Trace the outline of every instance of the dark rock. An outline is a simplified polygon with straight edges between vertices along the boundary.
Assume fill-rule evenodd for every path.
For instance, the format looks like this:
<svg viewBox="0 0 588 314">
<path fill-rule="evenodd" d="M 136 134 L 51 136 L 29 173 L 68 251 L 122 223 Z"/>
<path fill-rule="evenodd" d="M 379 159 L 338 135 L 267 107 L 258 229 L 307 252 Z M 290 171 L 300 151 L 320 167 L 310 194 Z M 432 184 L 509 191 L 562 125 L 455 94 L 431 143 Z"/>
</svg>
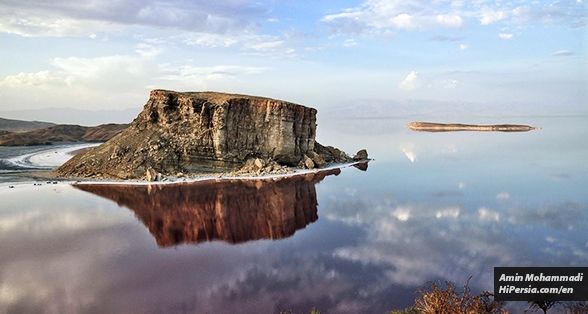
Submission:
<svg viewBox="0 0 588 314">
<path fill-rule="evenodd" d="M 356 155 L 353 158 L 354 162 L 355 161 L 365 160 L 368 159 L 368 154 L 366 149 L 361 149 L 363 150 L 358 151 Z"/>
<path fill-rule="evenodd" d="M 357 163 L 353 165 L 356 168 L 362 171 L 367 171 L 368 167 L 368 162 L 359 162 L 361 163 Z"/>
<path fill-rule="evenodd" d="M 314 151 L 320 155 L 326 163 L 343 163 L 352 161 L 352 158 L 348 156 L 345 152 L 331 146 L 324 146 L 317 142 L 315 143 Z"/>
<path fill-rule="evenodd" d="M 323 168 L 326 164 L 326 162 L 322 156 L 317 153 L 313 151 L 310 151 L 309 153 L 309 157 L 312 161 L 314 165 L 317 168 Z"/>
</svg>

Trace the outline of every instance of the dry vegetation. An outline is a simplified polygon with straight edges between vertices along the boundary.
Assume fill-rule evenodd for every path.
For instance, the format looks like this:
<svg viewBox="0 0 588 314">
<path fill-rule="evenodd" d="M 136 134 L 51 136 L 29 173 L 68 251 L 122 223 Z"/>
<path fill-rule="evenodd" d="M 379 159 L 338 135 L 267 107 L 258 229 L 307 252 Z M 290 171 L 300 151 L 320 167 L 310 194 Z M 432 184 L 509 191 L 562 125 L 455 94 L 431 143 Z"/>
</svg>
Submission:
<svg viewBox="0 0 588 314">
<path fill-rule="evenodd" d="M 415 300 L 415 306 L 418 312 L 422 314 L 492 314 L 509 313 L 503 309 L 505 302 L 498 302 L 493 299 L 493 293 L 487 292 L 477 295 L 472 295 L 467 283 L 464 285 L 462 293 L 457 291 L 454 284 L 450 282 L 445 282 L 446 288 L 445 290 L 441 284 L 431 283 L 429 289 L 422 289 L 418 291 L 420 296 Z"/>
</svg>

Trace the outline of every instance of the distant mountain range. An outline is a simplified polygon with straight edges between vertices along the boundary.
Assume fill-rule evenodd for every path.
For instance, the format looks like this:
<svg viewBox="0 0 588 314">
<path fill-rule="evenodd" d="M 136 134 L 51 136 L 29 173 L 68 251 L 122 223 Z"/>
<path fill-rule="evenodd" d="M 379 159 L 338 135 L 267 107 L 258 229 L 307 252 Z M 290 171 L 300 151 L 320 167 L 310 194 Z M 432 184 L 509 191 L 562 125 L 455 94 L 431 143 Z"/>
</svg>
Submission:
<svg viewBox="0 0 588 314">
<path fill-rule="evenodd" d="M 142 110 L 141 107 L 118 110 L 96 110 L 98 111 L 67 108 L 49 108 L 34 110 L 6 110 L 0 111 L 0 117 L 19 120 L 30 121 L 44 121 L 53 124 L 72 124 L 86 126 L 94 126 L 111 123 L 123 124 L 132 122 Z"/>
<path fill-rule="evenodd" d="M 588 112 L 586 107 L 559 107 L 555 106 L 549 107 L 545 106 L 541 107 L 533 104 L 517 103 L 474 103 L 457 101 L 453 102 L 445 101 L 421 100 L 394 100 L 372 99 L 357 99 L 343 102 L 336 106 L 327 108 L 320 111 L 322 117 L 327 117 L 328 119 L 351 118 L 389 118 L 394 117 L 398 118 L 413 117 L 444 117 L 453 118 L 476 117 L 529 116 L 558 115 L 586 115 Z"/>
<path fill-rule="evenodd" d="M 77 125 L 57 125 L 53 123 L 34 121 L 25 121 L 0 118 L 0 146 L 17 146 L 46 145 L 58 142 L 105 142 L 128 127 L 130 124 L 105 124 L 93 127 L 89 127 Z"/>
<path fill-rule="evenodd" d="M 34 121 L 28 121 L 16 120 L 0 118 L 0 132 L 5 131 L 0 134 L 8 132 L 23 132 L 52 126 L 56 125 L 53 123 Z"/>
</svg>

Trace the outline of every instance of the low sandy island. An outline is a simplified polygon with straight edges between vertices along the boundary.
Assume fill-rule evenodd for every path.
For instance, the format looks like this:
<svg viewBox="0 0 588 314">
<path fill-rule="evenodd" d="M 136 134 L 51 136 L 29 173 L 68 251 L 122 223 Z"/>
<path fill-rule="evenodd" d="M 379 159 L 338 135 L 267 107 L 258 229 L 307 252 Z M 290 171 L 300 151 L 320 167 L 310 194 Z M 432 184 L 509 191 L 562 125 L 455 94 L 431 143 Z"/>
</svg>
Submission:
<svg viewBox="0 0 588 314">
<path fill-rule="evenodd" d="M 508 124 L 492 125 L 481 125 L 459 124 L 449 124 L 426 122 L 411 122 L 406 126 L 414 131 L 437 132 L 462 131 L 490 131 L 513 132 L 525 132 L 527 131 L 540 129 L 542 128 L 525 125 Z"/>
</svg>

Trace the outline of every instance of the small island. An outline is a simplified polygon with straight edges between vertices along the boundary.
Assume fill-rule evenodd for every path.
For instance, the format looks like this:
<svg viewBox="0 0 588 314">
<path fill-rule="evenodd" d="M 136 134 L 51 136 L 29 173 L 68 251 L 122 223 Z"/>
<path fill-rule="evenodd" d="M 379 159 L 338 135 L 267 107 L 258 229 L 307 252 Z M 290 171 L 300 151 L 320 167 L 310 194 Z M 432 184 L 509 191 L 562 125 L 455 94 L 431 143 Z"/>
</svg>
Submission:
<svg viewBox="0 0 588 314">
<path fill-rule="evenodd" d="M 489 131 L 512 132 L 525 132 L 527 131 L 540 129 L 542 128 L 525 125 L 510 124 L 488 125 L 457 124 L 449 124 L 426 122 L 412 122 L 408 124 L 407 123 L 407 127 L 414 131 L 435 132 L 467 131 L 483 131 L 487 132 Z"/>
<path fill-rule="evenodd" d="M 166 90 L 153 90 L 143 110 L 130 126 L 103 144 L 76 155 L 56 170 L 57 176 L 68 178 L 97 178 L 104 179 L 160 181 L 168 177 L 173 178 L 205 173 L 210 175 L 227 174 L 231 176 L 260 176 L 268 174 L 282 175 L 292 173 L 291 167 L 306 169 L 324 168 L 329 165 L 359 162 L 367 160 L 367 150 L 361 150 L 353 157 L 334 147 L 321 145 L 315 140 L 316 130 L 316 109 L 289 102 L 262 97 L 214 92 L 178 92 Z"/>
</svg>

